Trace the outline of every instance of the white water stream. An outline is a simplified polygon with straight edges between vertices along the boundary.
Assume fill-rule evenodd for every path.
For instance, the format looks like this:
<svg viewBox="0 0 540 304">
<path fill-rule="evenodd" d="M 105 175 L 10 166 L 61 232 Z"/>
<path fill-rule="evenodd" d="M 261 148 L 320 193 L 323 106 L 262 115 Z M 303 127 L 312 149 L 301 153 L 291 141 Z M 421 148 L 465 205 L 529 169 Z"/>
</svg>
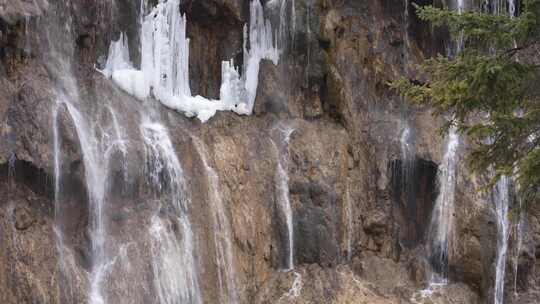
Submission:
<svg viewBox="0 0 540 304">
<path fill-rule="evenodd" d="M 212 214 L 212 221 L 214 233 L 214 244 L 216 251 L 216 263 L 218 267 L 218 279 L 220 291 L 220 303 L 227 304 L 233 304 L 238 303 L 238 298 L 236 280 L 236 271 L 234 265 L 234 257 L 230 222 L 227 216 L 224 204 L 221 195 L 219 187 L 219 177 L 214 169 L 208 163 L 209 156 L 206 146 L 199 138 L 192 137 L 193 142 L 197 151 L 201 158 L 206 174 L 208 181 L 208 191 L 210 207 L 210 211 Z"/>
<path fill-rule="evenodd" d="M 183 169 L 177 156 L 167 130 L 161 123 L 144 118 L 140 127 L 144 143 L 149 183 L 156 192 L 156 198 L 161 206 L 152 217 L 150 231 L 152 238 L 152 267 L 154 275 L 154 281 L 160 304 L 177 304 L 190 303 L 195 304 L 202 303 L 201 294 L 199 287 L 196 262 L 193 254 L 195 247 L 191 225 L 188 215 L 189 196 L 187 192 Z"/>
<path fill-rule="evenodd" d="M 271 139 L 272 146 L 274 149 L 277 160 L 275 179 L 275 183 L 277 187 L 277 195 L 278 203 L 282 212 L 282 215 L 285 221 L 287 230 L 287 251 L 286 270 L 294 270 L 294 238 L 293 213 L 289 196 L 289 180 L 288 169 L 289 145 L 290 137 L 295 130 L 291 126 L 284 124 L 280 124 L 275 128 L 277 141 L 272 138 Z"/>
<path fill-rule="evenodd" d="M 502 304 L 504 300 L 504 279 L 505 275 L 509 233 L 509 210 L 510 196 L 509 192 L 510 184 L 509 186 L 510 181 L 508 177 L 503 176 L 498 182 L 494 190 L 493 196 L 494 207 L 496 215 L 498 235 L 497 241 L 496 272 L 494 296 L 494 304 Z"/>
<path fill-rule="evenodd" d="M 459 145 L 459 136 L 455 128 L 451 128 L 447 140 L 446 148 L 440 168 L 438 176 L 439 192 L 433 211 L 429 233 L 429 242 L 428 246 L 432 261 L 431 261 L 436 271 L 431 272 L 430 281 L 430 285 L 436 285 L 447 284 L 448 280 L 448 262 L 453 233 L 455 193 L 456 179 L 457 153 Z"/>
</svg>

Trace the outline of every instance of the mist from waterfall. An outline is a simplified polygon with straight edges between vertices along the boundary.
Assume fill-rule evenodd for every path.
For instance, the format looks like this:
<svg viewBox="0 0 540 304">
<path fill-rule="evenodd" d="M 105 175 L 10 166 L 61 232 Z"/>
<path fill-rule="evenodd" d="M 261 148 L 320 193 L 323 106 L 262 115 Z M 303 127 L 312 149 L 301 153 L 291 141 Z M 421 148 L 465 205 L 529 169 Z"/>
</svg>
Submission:
<svg viewBox="0 0 540 304">
<path fill-rule="evenodd" d="M 289 167 L 289 144 L 290 138 L 295 129 L 291 126 L 282 122 L 273 129 L 276 139 L 270 138 L 272 146 L 275 152 L 277 162 L 276 166 L 275 183 L 277 190 L 277 200 L 282 213 L 283 218 L 285 222 L 287 231 L 287 258 L 285 264 L 286 265 L 285 270 L 294 270 L 294 238 L 293 213 L 289 195 L 289 177 L 288 173 Z"/>
<path fill-rule="evenodd" d="M 219 177 L 217 173 L 208 163 L 209 156 L 206 146 L 199 138 L 192 137 L 194 145 L 201 159 L 207 177 L 210 211 L 212 215 L 212 223 L 214 235 L 214 245 L 216 252 L 216 262 L 218 269 L 218 278 L 220 298 L 220 303 L 227 304 L 234 304 L 238 303 L 237 285 L 236 271 L 234 265 L 234 257 L 230 222 L 226 214 L 225 208 L 219 188 Z"/>
</svg>

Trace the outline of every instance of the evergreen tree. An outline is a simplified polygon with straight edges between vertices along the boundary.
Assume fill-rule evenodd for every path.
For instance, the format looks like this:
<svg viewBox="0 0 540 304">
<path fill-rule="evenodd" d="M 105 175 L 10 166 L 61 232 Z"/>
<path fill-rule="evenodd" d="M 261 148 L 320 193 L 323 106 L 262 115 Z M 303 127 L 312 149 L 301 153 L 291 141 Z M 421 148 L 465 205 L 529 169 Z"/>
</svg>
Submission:
<svg viewBox="0 0 540 304">
<path fill-rule="evenodd" d="M 431 105 L 435 110 L 436 115 L 444 116 L 448 122 L 443 129 L 447 130 L 449 126 L 455 125 L 461 133 L 467 134 L 474 144 L 469 160 L 473 170 L 482 171 L 492 168 L 496 173 L 491 183 L 496 182 L 502 175 L 515 176 L 523 197 L 530 200 L 535 197 L 540 189 L 540 60 L 538 55 L 540 50 L 540 0 L 524 0 L 521 4 L 521 13 L 517 16 L 472 11 L 460 13 L 431 6 L 417 7 L 417 14 L 423 20 L 431 22 L 433 26 L 443 26 L 448 28 L 450 33 L 460 50 L 450 57 L 442 56 L 425 60 L 419 67 L 421 79 L 413 80 L 403 78 L 390 84 L 405 98 L 416 103 Z"/>
</svg>

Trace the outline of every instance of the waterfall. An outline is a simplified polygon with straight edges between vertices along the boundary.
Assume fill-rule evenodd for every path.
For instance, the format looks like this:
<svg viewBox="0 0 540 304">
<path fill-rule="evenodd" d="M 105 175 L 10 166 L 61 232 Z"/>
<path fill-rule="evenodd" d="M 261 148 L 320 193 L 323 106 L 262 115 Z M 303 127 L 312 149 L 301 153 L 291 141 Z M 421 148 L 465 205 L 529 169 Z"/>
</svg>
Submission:
<svg viewBox="0 0 540 304">
<path fill-rule="evenodd" d="M 265 18 L 263 6 L 259 0 L 253 0 L 250 4 L 250 23 L 244 27 L 244 68 L 242 76 L 235 67 L 233 60 L 222 62 L 222 81 L 219 100 L 211 100 L 201 96 L 192 96 L 189 84 L 189 40 L 186 35 L 186 17 L 180 14 L 180 0 L 165 0 L 159 2 L 141 21 L 141 69 L 137 71 L 129 61 L 127 40 L 122 34 L 118 41 L 112 41 L 107 62 L 102 72 L 106 77 L 110 77 L 120 88 L 139 99 L 154 97 L 167 107 L 183 113 L 189 117 L 195 116 L 204 123 L 219 111 L 233 111 L 239 114 L 248 115 L 252 112 L 257 92 L 260 63 L 263 59 L 269 59 L 277 66 L 281 52 L 275 44 L 272 27 L 269 20 Z M 148 0 L 141 0 L 141 15 L 144 15 Z"/>
<path fill-rule="evenodd" d="M 496 273 L 495 283 L 494 300 L 494 304 L 502 304 L 504 299 L 504 281 L 505 273 L 509 231 L 509 219 L 508 215 L 510 196 L 509 192 L 510 182 L 508 177 L 503 176 L 498 182 L 494 190 L 494 198 L 493 200 L 496 214 L 498 235 L 497 242 Z"/>
<path fill-rule="evenodd" d="M 414 182 L 408 179 L 413 178 L 416 154 L 414 142 L 414 136 L 413 131 L 410 127 L 406 121 L 401 132 L 400 141 L 400 146 L 402 161 L 402 184 L 405 190 L 407 195 L 413 194 L 413 190 Z"/>
<path fill-rule="evenodd" d="M 54 165 L 54 226 L 53 228 L 56 235 L 56 249 L 59 256 L 58 261 L 60 272 L 60 276 L 64 276 L 67 272 L 63 248 L 65 248 L 61 227 L 58 227 L 59 221 L 60 181 L 60 145 L 58 125 L 58 115 L 59 105 L 57 101 L 53 109 L 52 116 L 53 141 Z M 68 286 L 70 297 L 71 300 L 73 298 L 71 286 Z M 63 280 L 67 282 L 71 280 Z M 62 280 L 62 277 L 59 279 Z"/>
<path fill-rule="evenodd" d="M 60 269 L 60 281 L 67 286 L 63 286 L 63 292 L 65 299 L 73 302 L 74 298 L 73 289 L 71 285 L 74 279 L 71 273 L 76 267 L 73 257 L 64 243 L 64 236 L 62 232 L 62 228 L 60 216 L 61 204 L 60 192 L 61 188 L 61 156 L 60 158 L 61 151 L 58 122 L 58 114 L 61 103 L 57 100 L 54 106 L 52 114 L 53 145 L 54 179 L 54 224 L 53 228 L 56 238 L 56 248 L 58 255 L 58 265 Z"/>
<path fill-rule="evenodd" d="M 287 251 L 286 270 L 294 270 L 294 238 L 293 215 L 292 209 L 289 196 L 289 186 L 288 161 L 289 153 L 288 153 L 290 137 L 295 130 L 291 126 L 285 125 L 278 125 L 275 130 L 278 134 L 279 144 L 277 143 L 271 137 L 271 143 L 276 155 L 277 161 L 275 180 L 275 183 L 277 187 L 277 197 L 279 206 L 286 224 L 287 232 Z"/>
<path fill-rule="evenodd" d="M 493 200 L 497 223 L 497 247 L 495 276 L 494 299 L 494 304 L 502 304 L 504 301 L 504 292 L 506 268 L 506 263 L 508 248 L 508 244 L 510 228 L 509 210 L 510 198 L 510 178 L 506 176 L 502 176 L 493 190 Z M 495 15 L 507 14 L 513 19 L 516 15 L 516 6 L 514 0 L 509 0 L 502 3 L 499 1 L 494 1 L 491 13 Z M 517 251 L 515 259 L 514 274 L 515 278 L 514 283 L 514 290 L 517 295 L 517 270 L 521 240 L 522 219 L 521 206 L 520 207 L 520 213 L 517 226 Z"/>
<path fill-rule="evenodd" d="M 139 130 L 143 140 L 149 181 L 148 186 L 156 195 L 151 204 L 157 206 L 147 228 L 141 221 L 142 233 L 136 236 L 139 244 L 132 248 L 129 239 L 135 236 L 130 230 L 125 237 L 113 232 L 124 227 L 110 225 L 114 191 L 123 189 L 111 189 L 112 158 L 119 155 L 123 173 L 123 185 L 127 185 L 128 174 L 127 165 L 128 142 L 124 139 L 127 135 L 121 123 L 127 115 L 134 115 L 139 107 L 138 103 L 130 103 L 128 108 L 134 108 L 134 112 L 123 115 L 127 108 L 120 111 L 107 102 L 86 102 L 79 95 L 77 83 L 71 71 L 72 47 L 64 39 L 70 36 L 61 30 L 55 30 L 55 23 L 47 24 L 48 52 L 48 68 L 57 78 L 58 102 L 53 105 L 52 120 L 54 153 L 56 242 L 59 257 L 60 277 L 67 286 L 61 286 L 66 303 L 78 302 L 73 293 L 72 281 L 82 275 L 82 270 L 72 255 L 69 245 L 65 243 L 61 223 L 63 214 L 57 214 L 63 210 L 61 197 L 62 187 L 61 149 L 58 124 L 59 108 L 65 109 L 72 121 L 79 143 L 84 169 L 84 180 L 88 202 L 88 234 L 90 243 L 88 255 L 90 262 L 87 278 L 87 301 L 91 304 L 104 304 L 113 302 L 112 297 L 119 297 L 116 292 L 130 295 L 121 302 L 145 301 L 134 297 L 147 294 L 161 304 L 202 303 L 194 254 L 195 246 L 187 209 L 188 201 L 186 188 L 180 163 L 176 155 L 167 131 L 161 124 L 144 119 Z M 126 37 L 122 36 L 117 44 L 110 47 L 115 68 L 130 66 Z M 135 254 L 142 253 L 147 260 L 136 262 L 149 266 L 152 274 L 146 279 L 145 267 L 130 272 L 129 252 Z M 131 282 L 124 286 L 127 275 L 135 275 L 146 280 L 141 283 Z M 148 290 L 136 290 L 140 285 L 149 286 Z M 110 288 L 117 288 L 112 293 Z"/>
<path fill-rule="evenodd" d="M 449 260 L 453 237 L 455 193 L 458 155 L 458 151 L 460 139 L 455 126 L 451 126 L 446 141 L 446 147 L 442 162 L 440 166 L 437 179 L 438 179 L 439 193 L 432 212 L 430 226 L 428 232 L 428 258 L 432 268 L 429 275 L 429 287 L 425 294 L 430 294 L 431 288 L 435 286 L 444 285 L 448 284 L 449 266 Z M 451 8 L 462 14 L 466 8 L 466 0 L 453 0 Z M 456 42 L 455 49 L 456 55 L 462 51 L 464 42 L 463 36 L 459 36 Z M 454 55 L 450 51 L 450 56 Z"/>
<path fill-rule="evenodd" d="M 199 287 L 196 263 L 193 254 L 195 247 L 194 239 L 188 214 L 189 199 L 181 165 L 174 149 L 166 128 L 162 125 L 149 119 L 145 116 L 140 126 L 140 131 L 144 144 L 148 188 L 156 195 L 152 204 L 157 205 L 151 218 L 148 230 L 150 249 L 150 263 L 153 274 L 153 290 L 160 304 L 202 303 Z M 130 266 L 127 257 L 127 249 L 132 243 L 117 243 L 117 239 L 109 231 L 108 222 L 112 190 L 110 186 L 111 161 L 116 152 L 122 158 L 123 184 L 127 185 L 127 145 L 116 113 L 111 106 L 101 107 L 97 117 L 101 114 L 108 114 L 109 124 L 87 113 L 84 114 L 70 102 L 62 99 L 59 104 L 65 106 L 75 128 L 83 157 L 86 187 L 88 193 L 89 209 L 90 255 L 92 263 L 88 278 L 89 283 L 88 300 L 90 304 L 101 304 L 110 303 L 106 289 L 121 278 L 113 276 L 113 267 Z M 53 113 L 53 126 L 55 153 L 56 194 L 60 193 L 60 149 L 58 137 L 57 108 Z M 76 266 L 71 257 L 64 262 L 64 252 L 68 252 L 63 243 L 61 227 L 56 227 L 61 266 L 64 272 Z M 139 239 L 146 240 L 146 235 L 139 235 Z"/>
<path fill-rule="evenodd" d="M 439 193 L 433 210 L 432 215 L 429 233 L 429 242 L 428 246 L 431 262 L 436 271 L 431 274 L 430 281 L 430 285 L 445 285 L 448 281 L 448 270 L 449 254 L 452 240 L 453 228 L 454 207 L 456 178 L 456 169 L 458 157 L 459 137 L 456 129 L 452 127 L 447 138 L 446 149 L 438 175 Z"/>
<path fill-rule="evenodd" d="M 516 17 L 517 15 L 517 13 L 516 0 L 508 0 L 508 12 L 511 17 Z"/>
<path fill-rule="evenodd" d="M 523 243 L 523 237 L 525 221 L 525 214 L 523 211 L 522 200 L 518 197 L 519 205 L 519 218 L 515 228 L 516 228 L 516 244 L 514 260 L 514 293 L 515 297 L 518 294 L 517 289 L 518 270 L 519 262 L 519 258 Z M 509 15 L 513 18 L 517 16 L 516 0 L 508 0 L 508 7 Z M 514 42 L 514 46 L 517 47 L 517 42 Z"/>
<path fill-rule="evenodd" d="M 400 209 L 401 207 L 408 222 L 409 223 L 399 228 L 399 234 L 405 237 L 401 239 L 402 245 L 409 246 L 416 243 L 422 235 L 420 230 L 417 229 L 418 223 L 418 218 L 417 185 L 418 177 L 416 173 L 416 152 L 414 134 L 413 130 L 407 121 L 406 109 L 404 108 L 402 114 L 401 122 L 402 126 L 399 134 L 401 156 L 399 161 L 393 162 L 393 184 L 396 203 Z"/>
<path fill-rule="evenodd" d="M 145 147 L 145 152 L 148 182 L 149 186 L 155 191 L 156 198 L 159 202 L 159 207 L 151 219 L 150 233 L 152 237 L 152 268 L 154 275 L 154 282 L 160 304 L 177 304 L 188 303 L 195 304 L 202 303 L 195 260 L 193 253 L 195 247 L 191 225 L 188 215 L 188 207 L 189 201 L 182 167 L 176 154 L 167 129 L 163 125 L 144 117 L 140 127 Z"/>
<path fill-rule="evenodd" d="M 59 105 L 58 100 L 53 108 L 52 117 L 53 142 L 53 146 L 54 160 L 53 158 L 54 166 L 54 192 L 55 204 L 59 203 L 58 202 L 60 189 L 60 165 L 61 167 L 60 160 L 60 143 L 58 125 L 58 117 Z M 58 209 L 55 205 L 55 218 L 57 217 L 57 213 Z"/>
<path fill-rule="evenodd" d="M 208 179 L 210 210 L 212 214 L 212 220 L 214 235 L 214 244 L 216 251 L 216 263 L 218 267 L 218 280 L 220 291 L 220 303 L 227 304 L 233 304 L 238 303 L 238 299 L 236 281 L 236 272 L 234 266 L 234 260 L 231 228 L 219 189 L 219 178 L 216 172 L 208 163 L 208 153 L 205 144 L 199 138 L 192 137 L 193 142 L 200 157 Z"/>
<path fill-rule="evenodd" d="M 105 215 L 107 188 L 109 181 L 109 162 L 113 153 L 119 146 L 119 142 L 112 140 L 104 126 L 94 124 L 86 120 L 84 115 L 74 106 L 69 101 L 63 101 L 74 124 L 77 133 L 85 167 L 85 179 L 88 196 L 90 212 L 90 225 L 89 229 L 91 241 L 91 248 L 92 266 L 89 279 L 90 283 L 89 300 L 91 304 L 101 304 L 107 302 L 102 290 L 102 285 L 114 261 L 107 251 L 106 244 L 106 240 L 107 228 L 105 224 Z"/>
</svg>

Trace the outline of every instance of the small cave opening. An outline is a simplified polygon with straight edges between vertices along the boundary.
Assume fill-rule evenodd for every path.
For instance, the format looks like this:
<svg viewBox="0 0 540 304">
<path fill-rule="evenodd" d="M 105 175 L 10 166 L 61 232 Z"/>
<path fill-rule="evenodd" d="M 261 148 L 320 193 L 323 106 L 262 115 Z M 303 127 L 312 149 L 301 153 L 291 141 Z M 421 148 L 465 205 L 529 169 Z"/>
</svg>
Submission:
<svg viewBox="0 0 540 304">
<path fill-rule="evenodd" d="M 391 162 L 391 188 L 393 204 L 393 213 L 394 219 L 399 229 L 398 235 L 400 243 L 407 248 L 413 248 L 423 241 L 429 228 L 432 211 L 438 194 L 437 183 L 437 176 L 438 166 L 434 162 L 417 157 L 412 160 L 408 160 L 396 159 Z"/>
<path fill-rule="evenodd" d="M 0 180 L 4 181 L 9 187 L 11 183 L 20 184 L 24 184 L 36 194 L 46 197 L 49 199 L 53 199 L 54 195 L 54 179 L 46 173 L 43 169 L 37 167 L 30 162 L 24 160 L 20 160 L 13 156 L 9 161 L 0 165 Z"/>
</svg>

